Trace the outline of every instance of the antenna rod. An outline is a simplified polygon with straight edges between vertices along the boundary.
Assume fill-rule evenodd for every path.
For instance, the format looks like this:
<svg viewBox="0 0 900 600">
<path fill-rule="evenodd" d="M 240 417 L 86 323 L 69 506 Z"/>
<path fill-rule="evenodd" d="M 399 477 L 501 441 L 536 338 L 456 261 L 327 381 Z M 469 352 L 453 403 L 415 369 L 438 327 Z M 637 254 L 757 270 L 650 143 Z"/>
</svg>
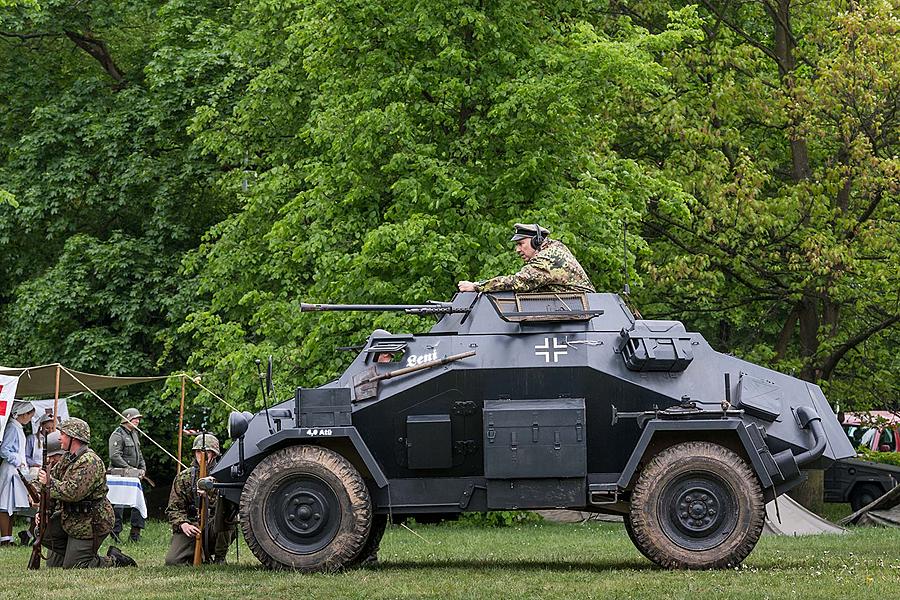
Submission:
<svg viewBox="0 0 900 600">
<path fill-rule="evenodd" d="M 265 413 L 267 418 L 267 422 L 270 434 L 274 434 L 274 429 L 272 425 L 268 409 L 268 400 L 266 386 L 263 380 L 263 376 L 261 372 L 261 361 L 257 358 L 255 361 L 257 367 L 260 384 L 262 392 Z"/>
<path fill-rule="evenodd" d="M 627 296 L 630 292 L 629 280 L 627 264 L 627 219 L 623 219 L 623 258 L 624 280 L 624 287 L 623 294 Z"/>
</svg>

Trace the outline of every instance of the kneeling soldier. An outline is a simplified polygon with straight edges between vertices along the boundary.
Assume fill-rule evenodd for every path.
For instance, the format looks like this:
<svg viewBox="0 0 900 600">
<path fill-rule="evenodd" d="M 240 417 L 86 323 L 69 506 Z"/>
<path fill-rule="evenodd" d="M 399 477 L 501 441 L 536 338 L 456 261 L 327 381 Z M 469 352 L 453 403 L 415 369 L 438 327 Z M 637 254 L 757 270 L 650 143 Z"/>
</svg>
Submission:
<svg viewBox="0 0 900 600">
<path fill-rule="evenodd" d="M 101 458 L 89 448 L 90 438 L 90 428 L 82 419 L 70 418 L 59 425 L 61 448 L 67 452 L 60 462 L 53 467 L 50 475 L 42 469 L 39 473 L 40 483 L 48 487 L 50 502 L 49 512 L 51 516 L 41 543 L 49 550 L 47 567 L 80 568 L 127 566 L 136 566 L 135 561 L 111 546 L 106 557 L 101 557 L 96 553 L 103 541 L 111 531 L 114 520 L 113 509 L 107 498 L 108 489 L 106 484 L 105 465 Z"/>
<path fill-rule="evenodd" d="M 165 565 L 185 565 L 193 563 L 196 540 L 202 536 L 204 562 L 224 563 L 226 554 L 236 532 L 236 511 L 230 503 L 220 502 L 216 491 L 205 492 L 197 490 L 197 481 L 201 457 L 206 453 L 207 466 L 210 470 L 220 455 L 220 447 L 218 439 L 210 434 L 201 434 L 196 437 L 193 443 L 194 460 L 192 468 L 181 471 L 173 483 L 166 512 L 173 529 L 173 537 L 165 559 Z M 201 531 L 200 526 L 201 494 L 206 494 L 208 511 L 207 526 L 205 531 Z"/>
</svg>

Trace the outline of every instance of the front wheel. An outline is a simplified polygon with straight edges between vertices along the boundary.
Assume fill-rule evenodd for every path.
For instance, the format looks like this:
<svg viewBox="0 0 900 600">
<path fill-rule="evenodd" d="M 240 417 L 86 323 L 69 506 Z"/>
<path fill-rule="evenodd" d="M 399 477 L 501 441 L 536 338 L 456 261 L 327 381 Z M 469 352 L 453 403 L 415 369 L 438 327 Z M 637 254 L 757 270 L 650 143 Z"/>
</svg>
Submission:
<svg viewBox="0 0 900 600">
<path fill-rule="evenodd" d="M 731 567 L 740 564 L 753 549 L 762 532 L 765 514 L 763 495 L 757 478 L 745 461 L 734 452 L 716 444 L 705 442 L 690 442 L 674 445 L 655 456 L 641 472 L 631 496 L 630 523 L 631 536 L 638 549 L 652 561 L 666 568 L 706 569 Z"/>
<path fill-rule="evenodd" d="M 307 572 L 334 571 L 350 564 L 360 553 L 369 537 L 373 517 L 370 497 L 365 482 L 358 472 L 345 458 L 330 450 L 315 446 L 293 446 L 275 452 L 263 460 L 253 471 L 243 487 L 240 504 L 241 521 L 244 535 L 252 552 L 265 566 L 275 569 L 291 569 Z"/>
</svg>

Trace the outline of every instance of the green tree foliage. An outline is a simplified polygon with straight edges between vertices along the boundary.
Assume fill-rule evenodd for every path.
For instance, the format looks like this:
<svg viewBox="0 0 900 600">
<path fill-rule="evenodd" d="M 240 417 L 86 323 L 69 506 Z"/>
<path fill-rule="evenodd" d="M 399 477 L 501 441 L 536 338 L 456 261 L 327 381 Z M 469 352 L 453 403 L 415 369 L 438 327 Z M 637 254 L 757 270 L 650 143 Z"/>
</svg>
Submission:
<svg viewBox="0 0 900 600">
<path fill-rule="evenodd" d="M 673 94 L 665 109 L 635 120 L 642 131 L 652 126 L 657 133 L 649 146 L 635 135 L 632 148 L 668 177 L 677 179 L 691 196 L 688 213 L 676 213 L 651 201 L 645 223 L 653 252 L 645 264 L 654 284 L 645 297 L 652 313 L 675 313 L 703 328 L 720 348 L 822 384 L 832 400 L 844 406 L 882 406 L 900 401 L 899 364 L 893 342 L 900 327 L 900 224 L 900 163 L 898 159 L 900 60 L 896 4 L 880 0 L 794 4 L 781 0 L 737 4 L 704 0 L 702 13 L 705 39 L 691 48 L 668 54 L 665 59 Z M 630 7 L 634 19 L 654 31 L 666 21 L 659 3 L 643 3 Z"/>
<path fill-rule="evenodd" d="M 288 5 L 253 0 L 243 4 L 236 14 L 242 33 L 234 33 L 230 50 L 251 74 L 236 105 L 212 103 L 199 107 L 192 127 L 202 145 L 225 161 L 243 160 L 243 167 L 224 178 L 246 200 L 243 210 L 216 226 L 205 245 L 186 263 L 210 298 L 210 306 L 191 315 L 183 330 L 195 336 L 194 365 L 243 381 L 251 394 L 250 356 L 272 352 L 281 366 L 279 384 L 322 384 L 347 362 L 334 348 L 363 340 L 373 328 L 427 328 L 428 323 L 394 315 L 299 315 L 297 301 L 366 302 L 412 302 L 451 297 L 458 279 L 486 277 L 519 268 L 507 242 L 512 221 L 537 221 L 555 231 L 575 252 L 601 289 L 621 288 L 621 221 L 635 220 L 650 196 L 673 206 L 683 201 L 677 187 L 615 151 L 618 124 L 636 105 L 648 104 L 666 91 L 655 55 L 693 35 L 688 10 L 666 31 L 654 36 L 630 25 L 607 37 L 594 26 L 600 14 L 579 2 L 501 4 L 394 2 L 345 3 L 328 0 Z M 222 93 L 234 91 L 229 80 Z"/>
<path fill-rule="evenodd" d="M 20 5 L 0 13 L 0 60 L 5 66 L 0 72 L 0 181 L 16 199 L 19 207 L 0 206 L 0 240 L 8 250 L 0 254 L 0 316 L 2 364 L 25 365 L 59 361 L 75 369 L 122 375 L 167 373 L 182 370 L 188 353 L 175 334 L 175 328 L 192 309 L 195 287 L 180 274 L 182 256 L 197 246 L 203 233 L 228 211 L 228 204 L 214 186 L 221 166 L 203 157 L 186 131 L 193 103 L 207 91 L 193 80 L 157 77 L 166 70 L 163 57 L 154 56 L 154 5 L 145 3 L 57 2 Z M 120 410 L 132 404 L 140 405 L 150 432 L 168 442 L 174 439 L 173 398 L 161 405 L 159 384 L 105 393 Z M 104 439 L 119 419 L 93 398 L 85 396 L 72 408 L 94 425 L 97 439 Z M 216 74 L 201 73 L 214 81 Z"/>
</svg>

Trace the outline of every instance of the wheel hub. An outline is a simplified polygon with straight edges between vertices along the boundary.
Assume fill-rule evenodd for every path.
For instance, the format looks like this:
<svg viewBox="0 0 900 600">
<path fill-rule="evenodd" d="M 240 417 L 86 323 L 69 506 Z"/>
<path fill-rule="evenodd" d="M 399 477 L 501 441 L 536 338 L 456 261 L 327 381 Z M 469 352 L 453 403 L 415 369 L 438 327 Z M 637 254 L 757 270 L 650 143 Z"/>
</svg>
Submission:
<svg viewBox="0 0 900 600">
<path fill-rule="evenodd" d="M 664 532 L 671 541 L 684 548 L 697 551 L 709 550 L 723 543 L 736 526 L 738 508 L 736 499 L 730 487 L 712 473 L 693 473 L 681 477 L 667 485 L 660 498 L 660 521 Z"/>
<path fill-rule="evenodd" d="M 718 499 L 705 486 L 696 486 L 683 492 L 678 502 L 678 514 L 677 524 L 687 535 L 704 535 L 709 529 L 714 528 L 720 520 L 720 509 Z"/>
<path fill-rule="evenodd" d="M 341 516 L 340 506 L 334 491 L 323 481 L 315 477 L 303 475 L 289 478 L 277 486 L 268 499 L 266 514 L 266 525 L 274 541 L 289 551 L 304 554 L 315 552 L 325 547 L 335 536 L 340 524 Z"/>
</svg>

